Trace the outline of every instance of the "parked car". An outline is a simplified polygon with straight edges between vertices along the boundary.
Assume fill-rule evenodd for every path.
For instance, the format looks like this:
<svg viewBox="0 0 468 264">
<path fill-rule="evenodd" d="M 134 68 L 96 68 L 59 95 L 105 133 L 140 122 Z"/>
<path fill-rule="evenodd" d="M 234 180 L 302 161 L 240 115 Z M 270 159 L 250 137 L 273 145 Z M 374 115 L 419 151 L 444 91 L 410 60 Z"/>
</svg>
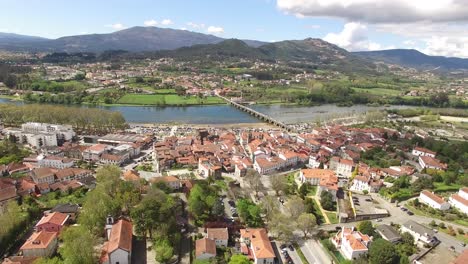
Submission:
<svg viewBox="0 0 468 264">
<path fill-rule="evenodd" d="M 280 249 L 284 249 L 288 246 L 285 244 L 281 244 L 280 247 Z"/>
<path fill-rule="evenodd" d="M 458 243 L 461 245 L 459 246 L 465 247 L 466 245 L 466 244 L 462 242 Z"/>
<path fill-rule="evenodd" d="M 291 245 L 288 246 L 289 250 L 294 251 L 294 249 L 293 245 L 289 244 Z"/>
<path fill-rule="evenodd" d="M 407 214 L 411 216 L 415 214 L 414 213 L 408 210 L 407 213 Z"/>
</svg>

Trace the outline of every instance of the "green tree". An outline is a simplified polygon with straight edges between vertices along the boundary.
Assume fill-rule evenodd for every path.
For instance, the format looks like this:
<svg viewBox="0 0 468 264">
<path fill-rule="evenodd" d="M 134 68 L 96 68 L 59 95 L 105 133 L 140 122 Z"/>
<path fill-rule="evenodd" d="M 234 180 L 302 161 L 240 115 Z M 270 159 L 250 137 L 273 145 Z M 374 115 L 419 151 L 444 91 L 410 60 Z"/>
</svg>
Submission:
<svg viewBox="0 0 468 264">
<path fill-rule="evenodd" d="M 229 264 L 249 264 L 251 263 L 247 256 L 237 254 L 235 255 L 233 255 L 230 259 Z"/>
<path fill-rule="evenodd" d="M 289 213 L 292 219 L 297 219 L 301 214 L 305 212 L 305 207 L 304 202 L 300 197 L 296 196 L 293 196 L 289 198 L 286 203 L 285 206 L 286 211 Z"/>
<path fill-rule="evenodd" d="M 359 222 L 358 226 L 357 227 L 358 231 L 359 231 L 364 234 L 366 234 L 370 236 L 375 236 L 376 234 L 375 228 L 373 226 L 372 222 L 367 220 L 365 221 Z"/>
<path fill-rule="evenodd" d="M 394 245 L 392 243 L 380 238 L 378 238 L 370 244 L 369 253 L 369 263 L 372 264 L 398 264 L 399 262 L 399 256 L 396 250 Z"/>
<path fill-rule="evenodd" d="M 317 221 L 315 216 L 313 214 L 307 213 L 302 213 L 298 218 L 296 222 L 297 228 L 303 232 L 304 236 L 305 239 L 309 233 L 310 234 L 317 225 Z"/>
<path fill-rule="evenodd" d="M 154 248 L 156 257 L 156 261 L 160 262 L 161 263 L 167 263 L 173 257 L 174 253 L 174 249 L 170 242 L 166 239 L 161 239 L 156 241 Z"/>
<path fill-rule="evenodd" d="M 272 188 L 275 192 L 277 196 L 281 193 L 279 192 L 283 192 L 286 190 L 287 186 L 287 180 L 285 176 L 283 175 L 281 175 L 277 174 L 279 175 L 274 175 L 270 177 L 271 186 Z"/>
<path fill-rule="evenodd" d="M 63 245 L 61 246 L 59 251 L 63 259 L 65 264 L 91 264 L 96 262 L 94 255 L 94 246 L 96 245 L 96 241 L 90 231 L 86 227 L 82 226 L 75 226 L 66 228 L 61 235 L 61 239 L 63 240 Z"/>
<path fill-rule="evenodd" d="M 325 210 L 329 210 L 330 211 L 335 210 L 335 201 L 334 203 L 332 194 L 326 191 L 322 191 L 320 197 L 320 202 L 322 206 Z"/>
</svg>

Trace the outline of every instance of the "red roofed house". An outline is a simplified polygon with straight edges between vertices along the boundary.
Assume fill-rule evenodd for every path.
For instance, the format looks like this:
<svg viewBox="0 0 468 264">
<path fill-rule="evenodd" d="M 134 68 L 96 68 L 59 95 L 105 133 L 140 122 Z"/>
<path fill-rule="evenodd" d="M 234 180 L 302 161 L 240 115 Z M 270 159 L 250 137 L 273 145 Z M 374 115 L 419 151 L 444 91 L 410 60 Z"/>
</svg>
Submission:
<svg viewBox="0 0 468 264">
<path fill-rule="evenodd" d="M 446 170 L 448 165 L 441 162 L 437 159 L 432 157 L 426 156 L 419 156 L 419 162 L 420 166 L 424 169 L 425 168 L 440 170 Z"/>
<path fill-rule="evenodd" d="M 216 257 L 216 244 L 214 240 L 207 238 L 204 238 L 196 240 L 196 245 L 195 256 L 197 260 L 205 260 Z"/>
<path fill-rule="evenodd" d="M 33 257 L 15 256 L 11 256 L 6 258 L 5 258 L 2 263 L 3 264 L 32 264 L 39 258 L 37 257 Z"/>
<path fill-rule="evenodd" d="M 207 238 L 211 239 L 215 241 L 216 246 L 221 247 L 227 247 L 229 238 L 228 228 L 207 228 Z"/>
<path fill-rule="evenodd" d="M 59 233 L 55 232 L 39 231 L 41 232 L 36 232 L 31 235 L 29 239 L 21 246 L 20 250 L 25 257 L 48 257 L 54 254 L 57 247 L 58 242 L 57 237 Z"/>
<path fill-rule="evenodd" d="M 35 227 L 36 231 L 58 232 L 59 233 L 62 229 L 68 220 L 70 215 L 57 212 L 53 212 L 55 213 L 50 213 L 42 217 L 40 221 L 37 223 Z"/>
<path fill-rule="evenodd" d="M 464 187 L 460 189 L 458 193 L 454 194 L 453 193 L 449 199 L 450 204 L 459 210 L 467 215 L 468 215 L 468 187 Z"/>
<path fill-rule="evenodd" d="M 102 253 L 100 263 L 109 264 L 130 264 L 131 262 L 132 247 L 133 233 L 133 227 L 131 222 L 124 219 L 121 219 L 114 224 L 112 217 L 108 217 L 106 221 L 107 221 L 106 229 L 107 233 L 108 241 L 104 244 Z"/>
<path fill-rule="evenodd" d="M 262 228 L 253 229 L 249 228 L 249 229 L 240 229 L 241 237 L 241 248 L 245 249 L 246 247 L 248 250 L 247 255 L 253 260 L 255 264 L 273 264 L 275 260 L 276 256 L 268 236 L 266 229 Z"/>
<path fill-rule="evenodd" d="M 441 197 L 427 190 L 423 190 L 420 194 L 419 199 L 421 202 L 435 209 L 442 210 L 447 210 L 450 208 L 450 204 L 447 202 Z"/>
<path fill-rule="evenodd" d="M 338 189 L 338 178 L 334 171 L 326 169 L 302 169 L 300 173 L 300 179 L 302 183 L 308 182 L 313 185 L 319 186 L 318 193 L 319 195 L 321 191 L 326 191 L 332 194 L 333 199 L 335 200 Z"/>
<path fill-rule="evenodd" d="M 332 243 L 340 250 L 345 258 L 349 260 L 353 260 L 357 259 L 361 256 L 367 254 L 369 245 L 372 241 L 372 237 L 370 237 L 360 232 L 356 231 L 352 228 L 347 228 L 343 227 L 332 239 Z"/>
</svg>

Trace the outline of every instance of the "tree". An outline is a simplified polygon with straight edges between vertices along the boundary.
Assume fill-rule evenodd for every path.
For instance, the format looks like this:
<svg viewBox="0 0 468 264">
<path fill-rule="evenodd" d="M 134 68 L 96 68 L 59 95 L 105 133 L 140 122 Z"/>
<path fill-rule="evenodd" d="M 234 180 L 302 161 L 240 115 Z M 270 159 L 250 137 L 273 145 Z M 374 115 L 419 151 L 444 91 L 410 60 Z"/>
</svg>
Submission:
<svg viewBox="0 0 468 264">
<path fill-rule="evenodd" d="M 279 206 L 278 202 L 274 197 L 270 196 L 267 196 L 262 199 L 261 206 L 262 210 L 265 215 L 266 219 L 269 221 L 271 221 L 272 217 L 279 212 Z"/>
<path fill-rule="evenodd" d="M 225 212 L 225 207 L 223 202 L 221 201 L 219 201 L 215 203 L 212 209 L 212 215 L 216 216 L 217 217 L 223 217 Z"/>
<path fill-rule="evenodd" d="M 232 256 L 229 262 L 229 264 L 249 264 L 251 263 L 247 256 L 237 254 Z"/>
<path fill-rule="evenodd" d="M 161 263 L 166 263 L 173 257 L 174 253 L 174 249 L 169 240 L 165 239 L 159 239 L 161 240 L 157 240 L 154 246 L 155 253 L 156 257 L 156 261 L 157 261 Z"/>
<path fill-rule="evenodd" d="M 258 193 L 261 189 L 263 185 L 262 186 L 261 178 L 260 174 L 255 170 L 253 169 L 249 169 L 247 172 L 245 177 L 250 187 L 254 190 L 256 198 L 257 196 L 258 198 Z"/>
<path fill-rule="evenodd" d="M 405 232 L 401 235 L 402 239 L 402 242 L 406 244 L 413 245 L 414 245 L 414 238 L 410 233 L 406 232 Z"/>
<path fill-rule="evenodd" d="M 272 220 L 269 224 L 269 229 L 275 234 L 278 239 L 284 242 L 288 243 L 293 241 L 295 227 L 293 219 L 280 213 L 278 213 L 278 214 L 274 216 Z"/>
<path fill-rule="evenodd" d="M 322 206 L 325 210 L 329 210 L 330 211 L 335 210 L 335 201 L 334 203 L 332 194 L 326 191 L 322 191 L 320 197 L 320 202 Z"/>
<path fill-rule="evenodd" d="M 374 227 L 373 226 L 371 221 L 366 220 L 359 223 L 357 227 L 358 231 L 359 231 L 364 234 L 366 234 L 370 236 L 375 236 L 376 232 Z"/>
<path fill-rule="evenodd" d="M 66 228 L 61 235 L 61 239 L 63 240 L 63 245 L 61 246 L 59 251 L 63 259 L 65 264 L 91 264 L 96 262 L 94 255 L 94 246 L 96 245 L 96 241 L 90 231 L 86 227 L 82 226 L 75 226 Z"/>
<path fill-rule="evenodd" d="M 301 198 L 297 196 L 293 196 L 286 202 L 285 207 L 287 211 L 290 215 L 292 219 L 297 219 L 301 214 L 305 212 L 305 207 L 304 202 Z"/>
<path fill-rule="evenodd" d="M 307 213 L 302 213 L 298 218 L 296 222 L 297 226 L 297 228 L 303 232 L 304 236 L 305 239 L 309 233 L 310 234 L 316 226 L 317 224 L 316 218 L 313 214 Z"/>
<path fill-rule="evenodd" d="M 275 192 L 277 196 L 283 191 L 284 192 L 287 187 L 287 180 L 284 175 L 274 175 L 270 177 L 271 186 L 272 188 Z"/>
<path fill-rule="evenodd" d="M 399 256 L 396 250 L 394 245 L 392 243 L 380 238 L 378 238 L 370 244 L 369 253 L 369 263 L 372 264 L 398 264 L 399 262 Z"/>
</svg>

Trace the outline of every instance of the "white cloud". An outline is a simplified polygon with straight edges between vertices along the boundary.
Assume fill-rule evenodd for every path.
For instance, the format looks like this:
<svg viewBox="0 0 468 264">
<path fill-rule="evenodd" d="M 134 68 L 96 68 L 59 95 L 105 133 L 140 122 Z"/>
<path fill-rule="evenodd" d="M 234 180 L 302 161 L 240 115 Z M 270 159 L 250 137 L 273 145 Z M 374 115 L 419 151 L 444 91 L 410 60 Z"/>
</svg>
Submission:
<svg viewBox="0 0 468 264">
<path fill-rule="evenodd" d="M 309 25 L 304 26 L 308 29 L 319 29 L 322 27 L 320 25 L 312 24 L 310 25 Z"/>
<path fill-rule="evenodd" d="M 166 26 L 174 24 L 173 23 L 173 21 L 169 19 L 166 19 L 162 20 L 161 24 Z"/>
<path fill-rule="evenodd" d="M 200 29 L 205 28 L 205 24 L 201 23 L 188 22 L 187 24 L 186 22 L 187 26 L 188 26 L 195 29 Z"/>
<path fill-rule="evenodd" d="M 345 24 L 343 30 L 338 33 L 329 33 L 323 38 L 324 40 L 337 45 L 350 51 L 376 50 L 387 48 L 392 48 L 390 47 L 384 47 L 378 43 L 370 41 L 368 38 L 368 29 L 366 25 L 356 22 L 352 22 Z"/>
<path fill-rule="evenodd" d="M 148 20 L 144 21 L 144 25 L 147 26 L 154 26 L 158 25 L 158 22 L 156 20 L 152 19 L 150 20 Z"/>
<path fill-rule="evenodd" d="M 374 23 L 396 23 L 426 21 L 440 22 L 459 21 L 468 21 L 468 5 L 466 0 L 277 0 L 277 5 L 279 9 L 291 14 L 298 16 L 334 17 L 341 18 L 351 21 L 360 21 Z"/>
<path fill-rule="evenodd" d="M 181 27 L 180 30 L 187 30 L 187 28 L 185 27 Z"/>
<path fill-rule="evenodd" d="M 116 30 L 120 30 L 126 28 L 122 23 L 116 23 L 114 24 L 106 25 L 106 27 L 110 27 Z"/>
<path fill-rule="evenodd" d="M 221 27 L 214 26 L 210 26 L 207 28 L 207 32 L 213 34 L 220 34 L 224 33 L 224 29 Z"/>
<path fill-rule="evenodd" d="M 468 38 L 466 35 L 457 38 L 451 37 L 440 37 L 434 36 L 429 39 L 425 40 L 426 47 L 421 51 L 429 55 L 435 55 L 451 57 L 461 57 L 468 58 Z"/>
</svg>

